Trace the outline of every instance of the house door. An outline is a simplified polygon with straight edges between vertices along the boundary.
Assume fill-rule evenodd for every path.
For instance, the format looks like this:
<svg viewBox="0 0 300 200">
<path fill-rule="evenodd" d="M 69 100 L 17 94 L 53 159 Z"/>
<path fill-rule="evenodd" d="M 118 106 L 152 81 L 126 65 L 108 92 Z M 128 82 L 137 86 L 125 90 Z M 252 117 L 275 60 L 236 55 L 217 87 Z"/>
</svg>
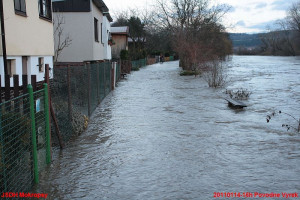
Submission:
<svg viewBox="0 0 300 200">
<path fill-rule="evenodd" d="M 26 56 L 22 56 L 22 73 L 23 75 L 27 75 L 28 73 L 28 57 Z"/>
</svg>

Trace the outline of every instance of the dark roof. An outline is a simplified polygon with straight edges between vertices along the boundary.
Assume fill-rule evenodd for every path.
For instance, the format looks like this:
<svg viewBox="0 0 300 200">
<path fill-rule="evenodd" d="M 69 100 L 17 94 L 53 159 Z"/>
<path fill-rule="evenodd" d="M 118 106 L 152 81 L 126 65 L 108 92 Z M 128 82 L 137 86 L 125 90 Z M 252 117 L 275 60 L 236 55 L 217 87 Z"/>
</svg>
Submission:
<svg viewBox="0 0 300 200">
<path fill-rule="evenodd" d="M 105 3 L 101 0 L 92 0 L 96 6 L 107 18 L 111 23 L 113 20 L 109 13 L 109 10 Z"/>
<path fill-rule="evenodd" d="M 113 20 L 111 16 L 107 11 L 107 13 L 105 12 L 104 11 L 103 15 L 106 16 L 109 21 L 109 22 L 113 22 Z"/>
<path fill-rule="evenodd" d="M 53 12 L 90 12 L 91 10 L 91 0 L 66 0 L 62 1 L 53 1 L 52 4 L 53 8 Z M 114 21 L 113 20 L 109 13 L 109 9 L 108 8 L 103 1 L 104 0 L 92 0 L 93 2 L 100 11 L 107 17 L 110 22 Z"/>
<path fill-rule="evenodd" d="M 62 1 L 53 1 L 52 4 L 53 8 L 53 12 L 90 12 L 91 10 L 90 0 L 66 0 Z"/>
<path fill-rule="evenodd" d="M 92 0 L 98 9 L 102 12 L 109 12 L 109 9 L 108 8 L 102 0 Z"/>
</svg>

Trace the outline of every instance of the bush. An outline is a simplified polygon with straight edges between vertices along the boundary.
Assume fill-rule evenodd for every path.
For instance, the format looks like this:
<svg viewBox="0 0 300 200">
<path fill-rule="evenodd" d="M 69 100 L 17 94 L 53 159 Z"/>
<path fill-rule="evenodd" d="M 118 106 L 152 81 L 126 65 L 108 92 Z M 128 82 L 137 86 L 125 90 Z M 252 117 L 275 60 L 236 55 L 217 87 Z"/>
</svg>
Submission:
<svg viewBox="0 0 300 200">
<path fill-rule="evenodd" d="M 219 87 L 223 87 L 227 82 L 227 75 L 226 75 L 221 61 L 213 61 L 211 62 L 206 64 L 207 71 L 204 75 L 204 78 L 210 87 L 216 88 Z"/>
<path fill-rule="evenodd" d="M 225 94 L 228 94 L 230 98 L 240 100 L 246 100 L 250 97 L 251 93 L 251 92 L 246 89 L 240 88 L 242 89 L 235 90 L 237 91 L 231 90 L 226 90 Z"/>
<path fill-rule="evenodd" d="M 140 70 L 139 67 L 133 67 L 132 66 L 131 71 L 139 71 Z"/>
<path fill-rule="evenodd" d="M 121 50 L 120 55 L 121 60 L 129 60 L 129 54 L 128 50 Z"/>
<path fill-rule="evenodd" d="M 54 101 L 53 102 L 53 106 L 55 110 L 55 114 L 57 119 L 59 122 L 59 128 L 64 141 L 64 142 L 68 142 L 68 141 L 71 137 L 80 135 L 83 131 L 84 132 L 87 127 L 88 122 L 88 118 L 83 114 L 74 106 L 72 108 L 72 115 L 70 120 L 68 109 L 68 104 L 66 101 L 60 100 L 56 100 Z M 55 137 L 55 139 L 51 141 L 53 142 L 57 142 Z"/>
<path fill-rule="evenodd" d="M 167 52 L 167 54 L 166 52 L 164 56 L 166 57 L 170 57 L 170 53 Z"/>
<path fill-rule="evenodd" d="M 188 70 L 184 70 L 180 72 L 180 76 L 194 76 L 192 75 L 196 76 L 202 74 L 200 72 L 195 70 L 195 71 Z"/>
</svg>

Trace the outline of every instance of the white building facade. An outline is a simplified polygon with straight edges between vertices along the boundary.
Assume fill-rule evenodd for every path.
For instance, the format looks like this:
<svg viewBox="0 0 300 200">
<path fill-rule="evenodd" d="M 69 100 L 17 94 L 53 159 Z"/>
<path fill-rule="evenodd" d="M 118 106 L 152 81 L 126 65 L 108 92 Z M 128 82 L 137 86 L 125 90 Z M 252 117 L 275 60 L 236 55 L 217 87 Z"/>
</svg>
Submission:
<svg viewBox="0 0 300 200">
<path fill-rule="evenodd" d="M 3 1 L 5 34 L 7 61 L 7 73 L 10 77 L 10 85 L 13 86 L 13 75 L 19 75 L 19 84 L 22 85 L 22 75 L 28 75 L 28 83 L 31 83 L 31 75 L 37 75 L 37 81 L 44 81 L 44 76 L 45 66 L 47 63 L 51 69 L 53 65 L 54 45 L 51 0 L 10 0 L 8 1 Z M 4 76 L 5 74 L 3 58 L 2 42 L 0 40 L 0 63 L 1 85 L 4 86 Z"/>
<path fill-rule="evenodd" d="M 63 29 L 63 33 L 65 37 L 68 35 L 72 41 L 70 45 L 62 50 L 57 59 L 58 62 L 67 63 L 78 62 L 111 60 L 111 48 L 108 42 L 110 35 L 110 23 L 112 19 L 108 12 L 108 9 L 102 0 L 66 0 L 62 2 L 53 2 L 53 13 L 54 19 L 58 17 L 63 18 L 64 24 L 62 25 Z M 58 39 L 55 34 L 55 47 L 58 47 Z"/>
</svg>

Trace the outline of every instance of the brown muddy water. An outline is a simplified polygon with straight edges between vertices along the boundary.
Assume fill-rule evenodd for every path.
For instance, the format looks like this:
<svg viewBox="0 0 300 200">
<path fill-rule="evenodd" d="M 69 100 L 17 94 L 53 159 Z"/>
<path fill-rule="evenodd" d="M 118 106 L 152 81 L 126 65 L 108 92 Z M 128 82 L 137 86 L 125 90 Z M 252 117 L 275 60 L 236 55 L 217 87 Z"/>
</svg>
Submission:
<svg viewBox="0 0 300 200">
<path fill-rule="evenodd" d="M 253 93 L 245 103 L 249 106 L 242 110 L 234 110 L 228 107 L 226 101 L 222 98 L 225 89 L 213 89 L 208 87 L 206 82 L 201 78 L 179 76 L 180 69 L 176 61 L 148 66 L 129 75 L 127 79 L 118 83 L 118 87 L 102 102 L 93 114 L 87 131 L 70 143 L 68 147 L 62 151 L 54 150 L 53 155 L 53 163 L 41 174 L 40 183 L 35 192 L 49 193 L 49 199 L 109 199 L 113 200 L 124 199 L 143 200 L 170 199 L 213 199 L 214 192 L 253 193 L 258 192 L 263 193 L 300 192 L 300 134 L 282 128 L 281 123 L 287 123 L 296 126 L 296 122 L 284 115 L 277 115 L 270 123 L 266 123 L 266 115 L 275 110 L 281 110 L 295 116 L 300 117 L 300 57 L 279 57 L 235 56 L 227 63 L 228 77 L 228 89 L 246 88 Z"/>
</svg>

